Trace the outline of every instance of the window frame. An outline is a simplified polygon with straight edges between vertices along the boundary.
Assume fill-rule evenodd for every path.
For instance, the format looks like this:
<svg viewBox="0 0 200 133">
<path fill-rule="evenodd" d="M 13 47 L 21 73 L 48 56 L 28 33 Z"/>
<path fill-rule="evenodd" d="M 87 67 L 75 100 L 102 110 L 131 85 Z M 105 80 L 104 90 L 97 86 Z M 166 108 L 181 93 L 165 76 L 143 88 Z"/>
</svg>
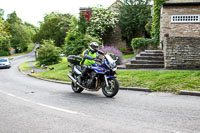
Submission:
<svg viewBox="0 0 200 133">
<path fill-rule="evenodd" d="M 194 15 L 172 15 L 171 18 L 171 23 L 200 23 L 200 15 L 196 15 L 192 14 Z"/>
</svg>

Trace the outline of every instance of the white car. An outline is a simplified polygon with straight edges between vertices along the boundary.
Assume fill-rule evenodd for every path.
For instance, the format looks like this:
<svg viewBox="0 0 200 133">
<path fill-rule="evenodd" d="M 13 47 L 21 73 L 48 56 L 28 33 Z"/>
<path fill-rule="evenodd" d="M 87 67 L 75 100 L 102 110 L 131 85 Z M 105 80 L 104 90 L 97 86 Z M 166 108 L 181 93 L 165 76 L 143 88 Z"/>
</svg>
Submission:
<svg viewBox="0 0 200 133">
<path fill-rule="evenodd" d="M 10 60 L 7 58 L 3 58 L 1 59 L 0 60 L 0 68 L 10 68 L 11 66 Z"/>
</svg>

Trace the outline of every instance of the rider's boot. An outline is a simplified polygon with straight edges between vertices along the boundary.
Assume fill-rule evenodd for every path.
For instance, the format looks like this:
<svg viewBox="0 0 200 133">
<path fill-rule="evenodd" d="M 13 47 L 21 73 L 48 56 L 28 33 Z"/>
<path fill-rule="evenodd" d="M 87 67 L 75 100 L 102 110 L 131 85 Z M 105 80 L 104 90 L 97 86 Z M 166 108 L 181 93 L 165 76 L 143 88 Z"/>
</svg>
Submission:
<svg viewBox="0 0 200 133">
<path fill-rule="evenodd" d="M 81 84 L 82 84 L 82 75 L 79 75 L 78 78 L 78 83 Z"/>
</svg>

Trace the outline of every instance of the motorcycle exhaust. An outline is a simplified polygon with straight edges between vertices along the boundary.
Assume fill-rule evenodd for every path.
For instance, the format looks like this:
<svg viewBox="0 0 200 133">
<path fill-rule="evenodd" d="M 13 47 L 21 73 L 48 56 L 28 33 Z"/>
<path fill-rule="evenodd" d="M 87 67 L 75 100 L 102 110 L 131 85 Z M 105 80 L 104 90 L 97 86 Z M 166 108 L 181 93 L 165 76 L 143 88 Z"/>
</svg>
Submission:
<svg viewBox="0 0 200 133">
<path fill-rule="evenodd" d="M 77 82 L 69 73 L 68 76 L 72 81 L 73 82 L 76 84 L 77 84 Z"/>
<path fill-rule="evenodd" d="M 91 90 L 89 89 L 84 87 L 77 82 L 76 79 L 74 79 L 69 73 L 68 76 L 72 81 L 72 82 L 86 90 Z"/>
</svg>

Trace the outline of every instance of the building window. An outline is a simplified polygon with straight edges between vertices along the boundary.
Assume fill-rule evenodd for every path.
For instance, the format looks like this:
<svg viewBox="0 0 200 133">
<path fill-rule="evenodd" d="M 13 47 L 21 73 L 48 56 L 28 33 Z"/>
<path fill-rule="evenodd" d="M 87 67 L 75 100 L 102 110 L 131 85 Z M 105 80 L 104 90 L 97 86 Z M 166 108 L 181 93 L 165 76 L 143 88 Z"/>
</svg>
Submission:
<svg viewBox="0 0 200 133">
<path fill-rule="evenodd" d="M 174 23 L 200 23 L 200 15 L 172 15 L 171 18 L 171 22 Z"/>
</svg>

